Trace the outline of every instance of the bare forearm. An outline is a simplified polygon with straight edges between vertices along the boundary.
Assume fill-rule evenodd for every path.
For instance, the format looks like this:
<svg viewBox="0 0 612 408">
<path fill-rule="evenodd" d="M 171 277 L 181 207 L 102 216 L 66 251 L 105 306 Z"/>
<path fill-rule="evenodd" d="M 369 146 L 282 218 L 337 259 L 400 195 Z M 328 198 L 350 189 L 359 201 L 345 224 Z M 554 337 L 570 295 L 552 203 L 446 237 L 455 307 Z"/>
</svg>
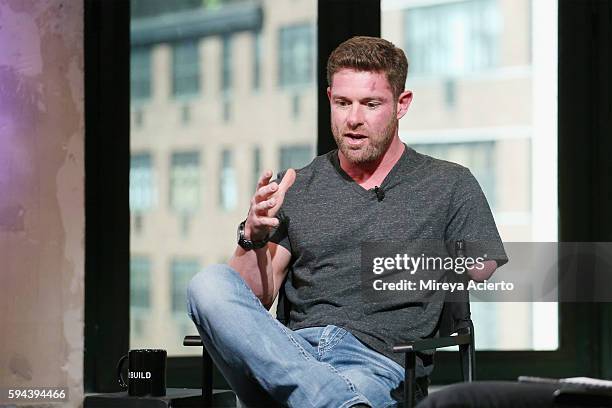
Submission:
<svg viewBox="0 0 612 408">
<path fill-rule="evenodd" d="M 290 258 L 290 252 L 274 243 L 268 242 L 263 248 L 247 250 L 243 249 L 256 247 L 255 242 L 261 242 L 267 239 L 272 229 L 277 228 L 280 221 L 276 216 L 282 204 L 286 191 L 295 182 L 296 172 L 292 169 L 288 169 L 280 183 L 270 181 L 273 173 L 268 170 L 264 171 L 259 180 L 256 192 L 251 201 L 247 218 L 239 230 L 239 244 L 228 264 L 239 273 L 264 306 L 270 307 L 276 294 L 275 279 L 282 283 Z M 248 246 L 248 241 L 252 242 Z"/>
<path fill-rule="evenodd" d="M 264 248 L 247 251 L 239 246 L 237 246 L 233 255 L 228 264 L 238 272 L 246 283 L 260 300 L 264 306 L 268 307 L 273 303 L 275 291 L 274 284 L 274 277 L 272 265 L 272 255 L 268 244 Z"/>
</svg>

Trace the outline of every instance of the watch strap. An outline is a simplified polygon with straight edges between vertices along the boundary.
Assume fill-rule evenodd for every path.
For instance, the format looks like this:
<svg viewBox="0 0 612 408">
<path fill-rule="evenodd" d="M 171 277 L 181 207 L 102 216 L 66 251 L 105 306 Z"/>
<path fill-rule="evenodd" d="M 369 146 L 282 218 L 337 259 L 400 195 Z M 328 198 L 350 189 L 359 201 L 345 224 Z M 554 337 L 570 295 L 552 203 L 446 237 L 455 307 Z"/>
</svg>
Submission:
<svg viewBox="0 0 612 408">
<path fill-rule="evenodd" d="M 245 238 L 245 229 L 246 219 L 239 224 L 238 229 L 238 245 L 242 247 L 243 249 L 247 250 L 258 249 L 263 248 L 267 244 L 269 240 L 269 236 L 260 241 L 253 241 Z"/>
</svg>

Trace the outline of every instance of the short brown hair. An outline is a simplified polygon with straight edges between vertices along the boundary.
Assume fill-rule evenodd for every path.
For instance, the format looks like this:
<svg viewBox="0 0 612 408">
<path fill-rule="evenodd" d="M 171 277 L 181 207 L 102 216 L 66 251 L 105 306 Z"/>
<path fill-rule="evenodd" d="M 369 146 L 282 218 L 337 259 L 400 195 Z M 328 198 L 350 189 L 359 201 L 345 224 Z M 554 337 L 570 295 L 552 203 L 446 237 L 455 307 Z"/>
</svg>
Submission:
<svg viewBox="0 0 612 408">
<path fill-rule="evenodd" d="M 362 36 L 357 36 L 349 39 L 340 44 L 331 54 L 328 60 L 327 67 L 327 82 L 331 87 L 333 75 L 342 69 L 347 68 L 359 71 L 369 71 L 384 72 L 396 98 L 404 91 L 406 78 L 408 69 L 408 61 L 403 51 L 390 42 L 381 38 Z"/>
</svg>

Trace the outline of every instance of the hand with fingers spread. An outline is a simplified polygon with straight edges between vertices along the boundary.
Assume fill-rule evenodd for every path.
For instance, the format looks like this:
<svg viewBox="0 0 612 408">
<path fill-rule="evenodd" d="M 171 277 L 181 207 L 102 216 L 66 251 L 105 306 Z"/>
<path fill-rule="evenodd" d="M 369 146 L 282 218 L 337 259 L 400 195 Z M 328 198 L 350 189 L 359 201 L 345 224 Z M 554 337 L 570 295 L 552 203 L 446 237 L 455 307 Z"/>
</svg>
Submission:
<svg viewBox="0 0 612 408">
<path fill-rule="evenodd" d="M 260 241 L 265 239 L 268 235 L 270 230 L 278 226 L 279 222 L 276 216 L 283 202 L 286 192 L 294 183 L 296 176 L 295 170 L 289 168 L 279 184 L 275 182 L 270 182 L 273 173 L 267 169 L 258 180 L 257 190 L 251 200 L 249 212 L 245 225 L 245 237 L 253 241 Z"/>
</svg>

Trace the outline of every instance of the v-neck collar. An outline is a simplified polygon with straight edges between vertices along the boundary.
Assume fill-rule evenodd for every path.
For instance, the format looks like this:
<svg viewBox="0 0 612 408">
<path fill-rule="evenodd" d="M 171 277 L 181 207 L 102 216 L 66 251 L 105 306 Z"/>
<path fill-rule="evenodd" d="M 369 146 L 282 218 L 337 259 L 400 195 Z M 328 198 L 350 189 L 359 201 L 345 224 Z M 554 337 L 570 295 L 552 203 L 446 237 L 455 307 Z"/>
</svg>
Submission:
<svg viewBox="0 0 612 408">
<path fill-rule="evenodd" d="M 403 142 L 405 148 L 399 159 L 394 165 L 378 187 L 384 190 L 397 177 L 395 176 L 402 168 L 411 169 L 416 166 L 417 153 L 411 148 L 404 143 Z M 344 183 L 348 185 L 352 189 L 361 195 L 371 199 L 377 198 L 374 188 L 370 189 L 367 189 L 361 186 L 349 175 L 341 167 L 338 155 L 338 148 L 329 153 L 328 157 L 331 164 L 341 177 Z"/>
</svg>

